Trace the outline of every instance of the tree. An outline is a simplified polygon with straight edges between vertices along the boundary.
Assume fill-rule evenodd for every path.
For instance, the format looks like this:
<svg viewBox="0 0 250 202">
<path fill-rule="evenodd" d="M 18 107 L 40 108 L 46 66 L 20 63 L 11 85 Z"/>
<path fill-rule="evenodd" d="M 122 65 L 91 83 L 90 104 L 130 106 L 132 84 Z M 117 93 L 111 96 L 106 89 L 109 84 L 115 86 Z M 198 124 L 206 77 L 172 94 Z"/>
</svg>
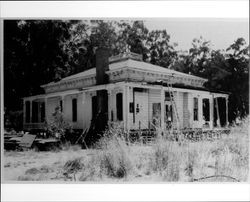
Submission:
<svg viewBox="0 0 250 202">
<path fill-rule="evenodd" d="M 169 41 L 170 39 L 170 35 L 167 34 L 166 30 L 152 30 L 148 35 L 146 44 L 147 44 L 149 51 L 149 53 L 150 63 L 162 66 L 167 68 L 171 67 L 170 66 L 174 61 L 177 57 L 177 52 L 174 48 L 174 46 L 170 45 Z"/>
<path fill-rule="evenodd" d="M 243 117 L 250 112 L 248 107 L 249 105 L 249 46 L 243 38 L 238 38 L 233 44 L 228 47 L 226 54 L 226 58 L 228 65 L 227 70 L 231 73 L 225 80 L 221 81 L 222 85 L 229 91 L 232 93 L 230 97 L 230 114 L 233 120 L 237 116 Z"/>
<path fill-rule="evenodd" d="M 205 85 L 206 87 L 218 90 L 225 91 L 230 93 L 229 102 L 229 121 L 233 120 L 238 116 L 244 117 L 248 113 L 249 96 L 248 91 L 249 93 L 249 68 L 249 48 L 243 38 L 237 39 L 226 51 L 216 50 L 212 50 L 209 42 L 200 37 L 199 39 L 194 39 L 191 48 L 188 53 L 183 53 L 179 54 L 177 59 L 171 67 L 176 70 L 192 74 L 203 77 L 208 79 L 208 81 Z"/>
<path fill-rule="evenodd" d="M 44 92 L 40 87 L 40 85 L 62 78 L 67 74 L 69 66 L 68 61 L 68 56 L 63 52 L 62 45 L 70 36 L 68 31 L 69 23 L 61 21 L 20 21 L 8 20 L 4 22 L 4 79 L 4 99 L 7 110 L 11 108 L 13 110 L 21 109 L 21 98 L 27 96 L 42 93 Z"/>
</svg>

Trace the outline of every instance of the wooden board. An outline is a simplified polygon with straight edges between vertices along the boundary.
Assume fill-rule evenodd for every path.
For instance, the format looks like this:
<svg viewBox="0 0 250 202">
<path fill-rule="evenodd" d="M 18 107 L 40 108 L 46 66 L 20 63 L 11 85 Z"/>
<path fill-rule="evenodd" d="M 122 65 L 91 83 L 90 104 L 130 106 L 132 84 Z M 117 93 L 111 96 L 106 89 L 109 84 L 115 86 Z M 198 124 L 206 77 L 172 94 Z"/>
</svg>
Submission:
<svg viewBox="0 0 250 202">
<path fill-rule="evenodd" d="M 29 148 L 31 147 L 36 137 L 36 135 L 26 134 L 24 134 L 20 141 L 19 146 Z"/>
</svg>

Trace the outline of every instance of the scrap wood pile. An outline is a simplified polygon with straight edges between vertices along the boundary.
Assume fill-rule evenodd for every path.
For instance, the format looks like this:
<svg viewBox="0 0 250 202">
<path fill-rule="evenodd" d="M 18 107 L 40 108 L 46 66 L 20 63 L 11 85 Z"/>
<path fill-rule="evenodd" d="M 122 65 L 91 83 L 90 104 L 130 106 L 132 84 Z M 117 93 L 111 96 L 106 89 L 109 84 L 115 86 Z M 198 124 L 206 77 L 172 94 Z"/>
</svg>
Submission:
<svg viewBox="0 0 250 202">
<path fill-rule="evenodd" d="M 38 138 L 37 135 L 26 133 L 25 134 L 21 133 L 11 133 L 5 132 L 4 135 L 4 149 L 7 150 L 25 150 L 29 149 L 44 150 L 48 150 L 52 148 L 58 148 L 60 145 L 60 140 L 53 138 L 48 138 L 46 139 L 42 138 Z"/>
</svg>

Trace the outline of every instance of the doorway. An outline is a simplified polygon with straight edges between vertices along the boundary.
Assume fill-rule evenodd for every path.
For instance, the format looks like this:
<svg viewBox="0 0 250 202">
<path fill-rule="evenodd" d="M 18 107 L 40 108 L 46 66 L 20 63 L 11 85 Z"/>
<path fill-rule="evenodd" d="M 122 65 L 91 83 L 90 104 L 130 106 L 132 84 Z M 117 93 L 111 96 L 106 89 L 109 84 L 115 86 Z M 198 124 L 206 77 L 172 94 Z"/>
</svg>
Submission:
<svg viewBox="0 0 250 202">
<path fill-rule="evenodd" d="M 133 124 L 135 129 L 148 129 L 148 122 L 149 124 L 148 117 L 148 93 L 146 90 L 143 90 L 139 91 L 135 91 L 134 94 L 134 109 L 135 117 L 134 124 Z"/>
</svg>

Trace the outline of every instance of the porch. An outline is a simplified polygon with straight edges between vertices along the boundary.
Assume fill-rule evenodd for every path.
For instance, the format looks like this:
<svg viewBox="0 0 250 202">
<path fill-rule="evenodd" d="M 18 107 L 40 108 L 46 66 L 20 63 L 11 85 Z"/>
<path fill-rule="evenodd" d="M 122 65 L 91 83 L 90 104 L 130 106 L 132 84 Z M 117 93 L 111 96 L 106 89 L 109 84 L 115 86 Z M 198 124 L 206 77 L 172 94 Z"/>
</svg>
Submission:
<svg viewBox="0 0 250 202">
<path fill-rule="evenodd" d="M 191 129 L 200 128 L 212 130 L 218 128 L 227 127 L 228 123 L 228 94 L 214 93 L 203 90 L 195 90 L 183 88 L 172 88 L 173 100 L 171 101 L 169 88 L 162 85 L 156 85 L 140 82 L 133 82 L 123 82 L 111 83 L 103 85 L 98 85 L 84 88 L 40 95 L 24 98 L 24 129 L 42 129 L 46 120 L 50 120 L 55 109 L 58 105 L 65 116 L 66 120 L 70 121 L 75 128 L 84 130 L 90 127 L 91 121 L 97 112 L 96 109 L 96 92 L 100 90 L 105 90 L 107 94 L 108 105 L 107 110 L 107 118 L 109 122 L 118 125 L 126 131 L 141 130 L 158 130 L 165 131 L 179 129 Z M 174 101 L 176 108 L 172 106 Z"/>
<path fill-rule="evenodd" d="M 200 128 L 212 130 L 227 127 L 228 125 L 228 95 L 221 93 L 214 93 L 203 90 L 204 91 L 181 88 L 173 88 L 174 100 L 176 104 L 176 110 L 172 108 L 172 104 L 170 100 L 169 88 L 161 85 L 153 85 L 141 82 L 117 82 L 119 83 L 101 85 L 82 89 L 84 94 L 91 92 L 95 97 L 95 92 L 99 90 L 106 90 L 108 95 L 108 107 L 107 111 L 108 121 L 112 124 L 118 125 L 126 131 L 144 130 L 147 129 L 149 130 L 156 129 L 163 131 L 180 128 L 181 129 L 191 129 Z M 179 117 L 178 121 L 176 117 L 177 113 Z"/>
</svg>

